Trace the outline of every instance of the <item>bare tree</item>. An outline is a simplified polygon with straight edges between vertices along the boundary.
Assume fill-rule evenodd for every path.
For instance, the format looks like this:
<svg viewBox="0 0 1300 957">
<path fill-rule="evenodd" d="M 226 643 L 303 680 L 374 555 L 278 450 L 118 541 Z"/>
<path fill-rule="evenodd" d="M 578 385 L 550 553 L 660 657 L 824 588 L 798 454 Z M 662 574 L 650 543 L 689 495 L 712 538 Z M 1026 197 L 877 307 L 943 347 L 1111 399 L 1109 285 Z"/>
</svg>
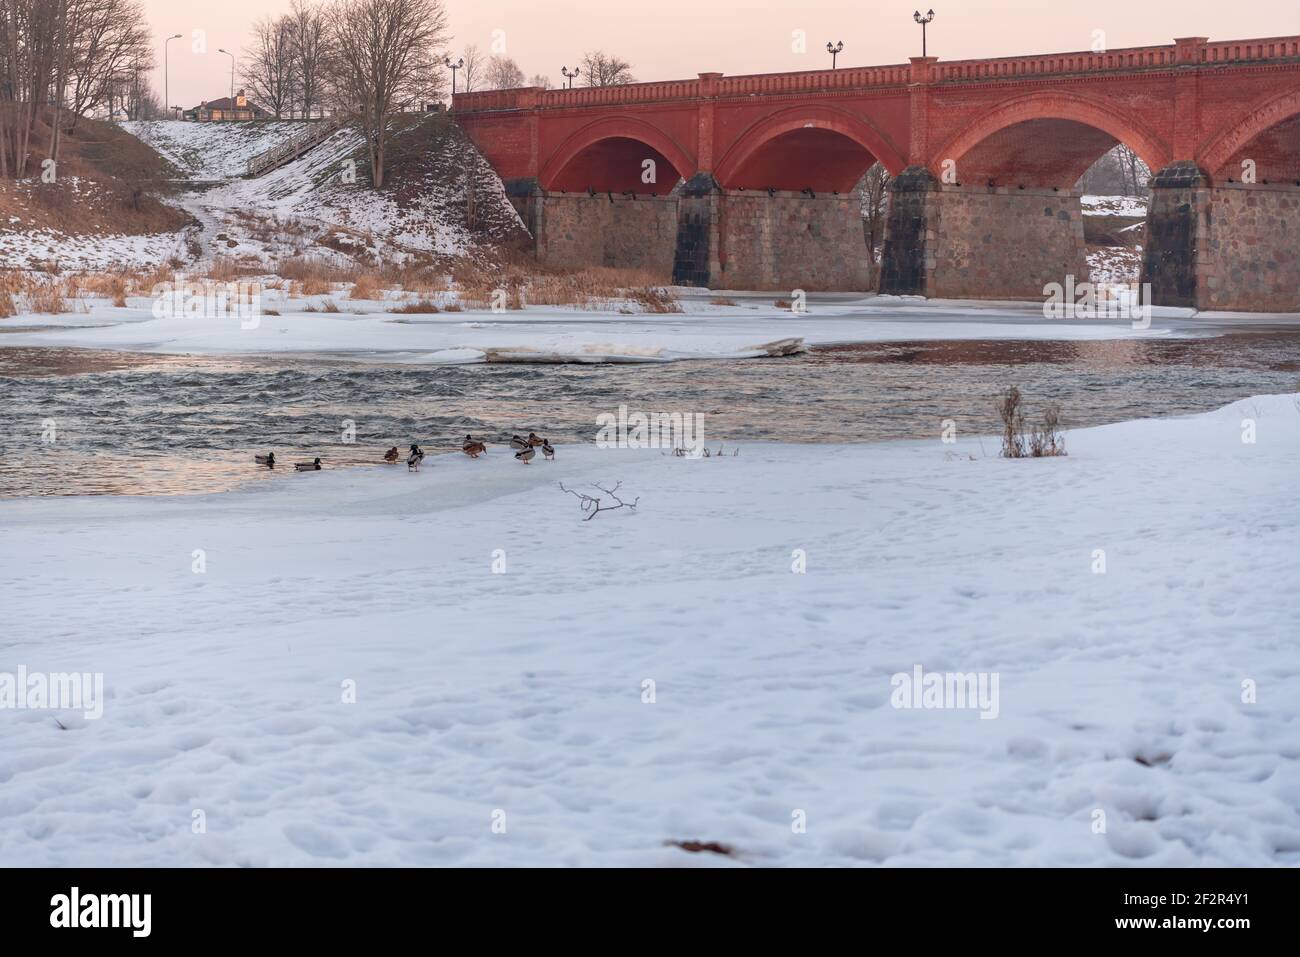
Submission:
<svg viewBox="0 0 1300 957">
<path fill-rule="evenodd" d="M 484 86 L 488 89 L 511 89 L 525 86 L 525 77 L 522 71 L 513 59 L 500 56 L 494 56 L 488 62 Z"/>
<path fill-rule="evenodd" d="M 151 32 L 138 0 L 91 0 L 80 22 L 79 32 L 74 42 L 75 51 L 70 72 L 66 106 L 70 114 L 69 133 L 73 130 L 79 117 L 108 107 L 111 90 L 128 86 L 137 64 L 144 63 L 151 69 L 154 64 Z"/>
<path fill-rule="evenodd" d="M 463 92 L 471 92 L 480 87 L 484 80 L 484 74 L 487 64 L 479 48 L 475 45 L 468 45 L 462 54 L 463 65 L 459 70 L 458 89 Z"/>
<path fill-rule="evenodd" d="M 110 107 L 112 98 L 119 94 L 139 111 L 157 108 L 156 99 L 140 79 L 153 66 L 150 32 L 137 0 L 0 0 L 0 176 L 25 176 L 28 171 L 39 119 L 45 117 L 51 128 L 47 156 L 57 161 L 67 118 L 71 117 L 70 131 L 78 115 L 95 107 Z"/>
<path fill-rule="evenodd" d="M 446 12 L 441 0 L 334 0 L 325 12 L 330 30 L 329 80 L 337 100 L 367 139 L 372 186 L 377 189 L 384 185 L 384 168 L 389 114 L 407 103 L 436 99 L 443 77 L 436 51 L 443 49 L 448 38 Z"/>
<path fill-rule="evenodd" d="M 629 84 L 636 82 L 631 70 L 631 63 L 597 49 L 584 54 L 581 67 L 586 86 L 598 87 Z"/>
<path fill-rule="evenodd" d="M 293 26 L 291 19 L 286 16 L 277 19 L 263 18 L 254 23 L 247 52 L 243 59 L 241 74 L 245 86 L 253 99 L 280 119 L 291 104 L 290 92 L 293 80 L 294 55 Z"/>
<path fill-rule="evenodd" d="M 327 25 L 324 13 L 320 6 L 314 6 L 307 0 L 293 0 L 288 18 L 290 22 L 290 33 L 293 51 L 293 62 L 292 84 L 305 118 L 310 118 L 312 111 L 322 106 L 323 90 L 323 62 L 325 58 L 327 38 Z"/>
<path fill-rule="evenodd" d="M 540 88 L 546 90 L 551 89 L 552 85 L 551 79 L 547 76 L 542 74 L 534 74 L 528 81 L 528 86 Z"/>
<path fill-rule="evenodd" d="M 883 235 L 888 205 L 888 188 L 891 178 L 888 172 L 882 164 L 877 162 L 870 168 L 857 185 L 856 190 L 859 197 L 863 221 L 864 238 L 873 266 L 878 262 L 877 252 L 883 240 Z"/>
</svg>

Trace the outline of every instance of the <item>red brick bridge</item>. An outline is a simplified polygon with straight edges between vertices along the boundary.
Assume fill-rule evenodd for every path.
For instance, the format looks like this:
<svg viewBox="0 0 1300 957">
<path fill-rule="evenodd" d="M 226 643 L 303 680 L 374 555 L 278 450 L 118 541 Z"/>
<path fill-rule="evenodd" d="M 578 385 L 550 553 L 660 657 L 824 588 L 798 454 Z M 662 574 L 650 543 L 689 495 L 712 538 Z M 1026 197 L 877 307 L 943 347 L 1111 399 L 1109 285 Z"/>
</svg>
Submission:
<svg viewBox="0 0 1300 957">
<path fill-rule="evenodd" d="M 856 289 L 946 297 L 1041 298 L 1045 283 L 1088 278 L 1077 181 L 1116 142 L 1130 146 L 1154 172 L 1142 272 L 1158 304 L 1205 308 L 1300 310 L 1300 36 L 1221 42 L 1188 37 L 1163 46 L 966 61 L 918 57 L 903 65 L 730 77 L 710 72 L 690 80 L 550 91 L 533 88 L 456 94 L 453 114 L 498 172 L 535 238 L 539 257 L 549 262 L 646 267 L 685 283 L 717 288 Z M 882 265 L 873 272 L 852 187 L 876 160 L 893 175 Z"/>
</svg>

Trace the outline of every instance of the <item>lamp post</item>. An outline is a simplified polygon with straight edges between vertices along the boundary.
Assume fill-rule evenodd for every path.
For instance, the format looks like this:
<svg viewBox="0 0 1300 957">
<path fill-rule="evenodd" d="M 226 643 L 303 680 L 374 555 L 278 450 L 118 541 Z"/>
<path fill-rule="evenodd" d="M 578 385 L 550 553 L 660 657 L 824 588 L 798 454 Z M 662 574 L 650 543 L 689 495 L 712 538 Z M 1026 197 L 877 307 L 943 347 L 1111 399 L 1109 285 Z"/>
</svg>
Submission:
<svg viewBox="0 0 1300 957">
<path fill-rule="evenodd" d="M 573 85 L 573 81 L 580 73 L 580 68 L 575 66 L 575 67 L 571 73 L 566 67 L 562 66 L 561 71 L 562 75 L 568 80 L 567 89 L 572 89 Z"/>
<path fill-rule="evenodd" d="M 231 111 L 233 114 L 235 105 L 234 100 L 234 84 L 235 58 L 233 54 L 220 47 L 217 51 L 225 54 L 231 58 L 230 104 Z"/>
<path fill-rule="evenodd" d="M 164 105 L 170 104 L 169 89 L 169 72 L 168 45 L 172 39 L 182 38 L 180 33 L 166 38 L 164 45 L 164 58 L 165 64 L 164 68 L 165 84 Z"/>
<path fill-rule="evenodd" d="M 927 54 L 926 45 L 926 26 L 935 18 L 935 11 L 931 8 L 924 17 L 919 11 L 914 11 L 914 20 L 922 26 L 923 40 L 923 48 L 922 55 L 924 58 Z"/>
<path fill-rule="evenodd" d="M 843 41 L 839 41 L 834 45 L 827 41 L 826 48 L 827 52 L 832 55 L 832 70 L 836 69 L 836 61 L 838 53 L 842 51 L 844 47 Z"/>
<path fill-rule="evenodd" d="M 457 62 L 453 64 L 449 57 L 445 57 L 445 65 L 451 70 L 453 87 L 452 93 L 454 98 L 457 87 L 456 78 L 456 74 L 459 69 L 463 68 L 464 64 L 463 58 L 458 58 Z"/>
</svg>

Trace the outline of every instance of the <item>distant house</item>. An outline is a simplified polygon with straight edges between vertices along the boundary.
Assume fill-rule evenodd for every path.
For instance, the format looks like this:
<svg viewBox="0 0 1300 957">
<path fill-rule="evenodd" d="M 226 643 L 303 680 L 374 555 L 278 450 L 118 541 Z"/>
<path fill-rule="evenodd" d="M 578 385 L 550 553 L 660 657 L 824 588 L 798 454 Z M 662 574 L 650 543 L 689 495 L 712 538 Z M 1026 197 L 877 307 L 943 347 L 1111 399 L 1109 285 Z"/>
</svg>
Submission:
<svg viewBox="0 0 1300 957">
<path fill-rule="evenodd" d="M 257 105 L 247 98 L 245 91 L 240 89 L 234 98 L 225 97 L 211 101 L 204 101 L 198 106 L 184 111 L 183 119 L 201 122 L 216 122 L 262 120 L 271 119 L 271 114 Z"/>
</svg>

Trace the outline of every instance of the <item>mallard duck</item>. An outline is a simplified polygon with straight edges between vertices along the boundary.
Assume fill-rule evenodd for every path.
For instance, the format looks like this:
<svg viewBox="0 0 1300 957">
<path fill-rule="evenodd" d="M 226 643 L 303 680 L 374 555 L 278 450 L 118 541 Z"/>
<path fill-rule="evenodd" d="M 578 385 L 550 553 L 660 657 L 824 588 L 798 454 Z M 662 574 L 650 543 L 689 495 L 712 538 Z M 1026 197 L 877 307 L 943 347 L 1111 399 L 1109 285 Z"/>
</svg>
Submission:
<svg viewBox="0 0 1300 957">
<path fill-rule="evenodd" d="M 295 463 L 294 467 L 296 471 L 301 472 L 322 470 L 321 460 L 318 456 L 310 463 Z"/>
<path fill-rule="evenodd" d="M 269 468 L 274 468 L 275 462 L 275 457 L 273 452 L 266 455 L 255 455 L 254 457 L 257 464 L 265 466 Z"/>
<path fill-rule="evenodd" d="M 410 453 L 407 460 L 408 467 L 408 471 L 417 471 L 425 454 L 419 447 L 417 443 L 410 446 Z"/>
<path fill-rule="evenodd" d="M 527 464 L 536 456 L 536 450 L 532 448 L 526 448 L 515 453 L 515 458 Z"/>
<path fill-rule="evenodd" d="M 530 447 L 537 447 L 543 444 L 544 440 L 536 435 L 534 432 L 530 432 L 527 442 Z"/>
<path fill-rule="evenodd" d="M 545 458 L 548 460 L 553 460 L 556 452 L 547 439 L 543 439 L 541 447 Z"/>
<path fill-rule="evenodd" d="M 522 438 L 515 433 L 510 440 L 509 444 L 512 449 L 519 450 L 529 448 L 529 441 Z"/>
<path fill-rule="evenodd" d="M 399 458 L 399 453 L 398 449 L 395 445 L 387 451 L 383 457 L 385 462 L 390 463 L 396 463 Z"/>
<path fill-rule="evenodd" d="M 463 451 L 472 458 L 476 458 L 486 451 L 486 445 L 481 442 L 466 442 L 463 446 Z"/>
</svg>

